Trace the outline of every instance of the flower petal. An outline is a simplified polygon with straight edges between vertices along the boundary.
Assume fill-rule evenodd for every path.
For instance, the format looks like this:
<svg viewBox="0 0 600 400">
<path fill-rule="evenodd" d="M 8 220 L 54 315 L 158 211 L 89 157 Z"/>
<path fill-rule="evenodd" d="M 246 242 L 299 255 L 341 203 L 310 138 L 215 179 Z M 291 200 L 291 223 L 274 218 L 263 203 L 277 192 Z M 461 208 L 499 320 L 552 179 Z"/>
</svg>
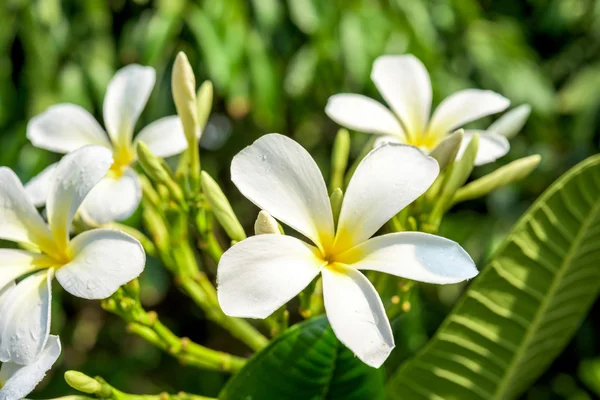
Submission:
<svg viewBox="0 0 600 400">
<path fill-rule="evenodd" d="M 100 180 L 98 184 L 92 188 L 80 207 L 80 211 L 87 217 L 100 224 L 116 221 L 123 220 L 131 216 L 135 212 L 141 201 L 142 193 L 140 181 L 136 172 L 132 168 L 127 168 L 121 177 L 106 176 Z"/>
<path fill-rule="evenodd" d="M 99 146 L 87 146 L 66 155 L 58 164 L 49 188 L 46 211 L 51 231 L 59 249 L 65 249 L 68 241 L 69 231 L 73 217 L 87 194 L 100 180 L 107 172 L 113 162 L 112 151 Z"/>
<path fill-rule="evenodd" d="M 140 65 L 132 64 L 118 70 L 110 82 L 108 86 L 104 100 L 103 109 L 104 119 L 106 128 L 112 141 L 115 146 L 122 147 L 130 146 L 132 141 L 133 131 L 136 123 L 147 102 L 155 82 L 155 70 L 151 67 L 145 67 Z"/>
<path fill-rule="evenodd" d="M 61 344 L 58 336 L 50 335 L 44 349 L 37 359 L 30 364 L 23 366 L 13 363 L 7 363 L 3 364 L 0 370 L 0 400 L 18 400 L 23 398 L 33 391 L 38 384 L 42 381 L 46 374 L 51 368 L 57 360 L 61 353 Z"/>
<path fill-rule="evenodd" d="M 422 62 L 412 55 L 393 56 L 389 55 L 377 58 L 374 63 L 371 78 L 388 104 L 400 118 L 409 136 L 421 135 L 425 133 L 426 126 L 430 115 L 432 93 L 431 84 L 428 73 Z"/>
<path fill-rule="evenodd" d="M 27 274 L 43 267 L 52 265 L 52 259 L 45 255 L 33 253 L 24 250 L 12 249 L 0 249 L 0 291 L 11 282 Z"/>
<path fill-rule="evenodd" d="M 418 232 L 397 232 L 373 238 L 351 249 L 336 257 L 336 261 L 343 263 L 360 270 L 373 270 L 417 281 L 428 283 L 447 284 L 460 282 L 475 277 L 478 273 L 473 261 L 469 255 L 458 243 L 439 236 Z"/>
<path fill-rule="evenodd" d="M 0 287 L 0 309 L 2 306 L 3 296 L 12 290 L 16 285 L 14 281 L 13 281 L 6 284 L 2 287 Z"/>
<path fill-rule="evenodd" d="M 478 166 L 493 162 L 507 154 L 511 148 L 507 138 L 505 137 L 490 131 L 485 131 L 470 130 L 465 131 L 461 146 L 457 155 L 457 159 L 461 159 L 468 145 L 472 139 L 474 134 L 479 134 L 479 141 L 477 153 L 474 165 Z"/>
<path fill-rule="evenodd" d="M 386 144 L 392 143 L 397 144 L 404 144 L 404 141 L 394 136 L 387 135 L 385 136 L 380 136 L 376 138 L 373 144 L 373 148 L 376 148 Z"/>
<path fill-rule="evenodd" d="M 29 364 L 35 361 L 46 345 L 50 328 L 51 314 L 51 281 L 53 277 L 53 269 L 39 272 L 29 276 L 20 282 L 12 289 L 3 295 L 0 305 L 0 347 L 0 362 L 12 362 L 23 365 Z"/>
<path fill-rule="evenodd" d="M 531 106 L 527 104 L 523 104 L 507 112 L 489 126 L 488 131 L 496 133 L 506 137 L 509 139 L 517 135 L 521 130 L 525 124 L 531 112 Z"/>
<path fill-rule="evenodd" d="M 58 269 L 56 273 L 56 278 L 66 291 L 75 296 L 87 299 L 103 299 L 109 297 L 122 285 L 138 277 L 144 269 L 145 263 L 145 253 L 140 243 L 134 238 L 120 231 L 111 229 L 94 229 L 78 235 L 69 243 L 69 250 L 73 256 L 72 261 Z"/>
<path fill-rule="evenodd" d="M 20 181 L 13 171 L 5 167 L 0 167 L 0 238 L 12 241 L 26 243 L 43 247 L 46 249 L 54 247 L 51 234 L 46 224 L 34 206 L 29 200 L 25 191 Z"/>
<path fill-rule="evenodd" d="M 387 358 L 395 345 L 391 328 L 380 298 L 374 287 L 363 274 L 352 268 L 336 265 L 336 270 L 327 268 L 322 271 L 324 303 L 328 320 L 337 338 L 357 356 L 362 361 L 373 368 L 379 368 Z"/>
<path fill-rule="evenodd" d="M 438 164 L 434 159 L 425 155 L 419 150 L 411 146 L 394 144 L 387 144 L 374 149 L 360 163 L 351 179 L 345 194 L 339 218 L 336 238 L 334 246 L 334 252 L 339 253 L 352 247 L 368 239 L 385 223 L 406 206 L 416 199 L 427 190 L 437 177 L 439 172 Z"/>
<path fill-rule="evenodd" d="M 510 105 L 510 101 L 506 98 L 492 91 L 475 89 L 467 89 L 453 94 L 442 101 L 433 114 L 428 130 L 429 134 L 442 136 L 444 134 L 461 127 L 467 123 L 504 110 Z"/>
<path fill-rule="evenodd" d="M 59 163 L 53 163 L 46 168 L 24 185 L 24 187 L 28 197 L 35 207 L 43 207 L 46 203 L 50 182 L 56 167 Z"/>
<path fill-rule="evenodd" d="M 323 262 L 315 254 L 315 248 L 293 237 L 275 234 L 263 234 L 246 239 L 238 243 L 224 253 L 219 263 L 217 280 L 219 302 L 225 314 L 231 316 L 253 318 L 265 318 L 290 300 L 308 285 L 320 272 Z"/>
<path fill-rule="evenodd" d="M 180 118 L 176 115 L 162 118 L 157 120 L 143 128 L 135 138 L 135 142 L 140 141 L 144 142 L 157 157 L 168 157 L 182 152 L 188 147 L 188 143 L 184 133 L 182 124 Z M 199 130 L 198 137 L 200 132 Z"/>
<path fill-rule="evenodd" d="M 292 139 L 278 134 L 269 134 L 261 137 L 234 157 L 231 166 L 232 180 L 242 194 L 260 208 L 265 210 L 273 216 L 306 236 L 318 245 L 326 246 L 331 243 L 334 228 L 332 211 L 324 180 L 318 166 L 307 151 Z"/>
<path fill-rule="evenodd" d="M 86 145 L 100 145 L 106 147 L 111 148 L 110 142 L 106 134 L 102 128 L 90 113 L 78 105 L 65 103 L 56 105 L 50 107 L 43 113 L 35 117 L 28 123 L 27 130 L 27 137 L 32 143 L 36 147 L 59 153 L 67 153 Z"/>
<path fill-rule="evenodd" d="M 326 114 L 333 120 L 340 125 L 357 131 L 369 133 L 388 135 L 392 135 L 404 137 L 404 132 L 398 120 L 390 110 L 380 103 L 365 96 L 354 94 L 337 94 L 329 98 L 325 110 Z"/>
</svg>

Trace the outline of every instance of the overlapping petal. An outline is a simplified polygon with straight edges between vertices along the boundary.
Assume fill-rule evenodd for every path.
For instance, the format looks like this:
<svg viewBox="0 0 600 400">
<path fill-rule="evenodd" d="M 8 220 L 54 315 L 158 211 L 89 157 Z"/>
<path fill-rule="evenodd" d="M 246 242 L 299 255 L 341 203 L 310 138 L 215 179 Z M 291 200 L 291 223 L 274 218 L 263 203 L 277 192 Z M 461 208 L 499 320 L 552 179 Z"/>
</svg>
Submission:
<svg viewBox="0 0 600 400">
<path fill-rule="evenodd" d="M 308 285 L 320 272 L 324 262 L 315 255 L 315 248 L 293 237 L 275 234 L 263 234 L 246 239 L 238 243 L 223 254 L 219 264 L 217 281 L 219 303 L 226 314 L 232 316 L 254 318 L 265 318 L 290 300 Z"/>
<path fill-rule="evenodd" d="M 380 103 L 363 95 L 351 94 L 337 94 L 329 98 L 325 110 L 326 114 L 335 122 L 347 128 L 363 132 L 370 133 L 388 135 L 392 135 L 404 138 L 404 132 L 398 120 L 393 113 Z"/>
<path fill-rule="evenodd" d="M 34 390 L 37 385 L 42 381 L 46 374 L 57 360 L 61 352 L 61 344 L 58 336 L 50 335 L 44 349 L 36 360 L 29 364 L 24 366 L 10 362 L 3 364 L 0 370 L 0 383 L 2 383 L 0 390 L 0 400 L 17 400 L 22 399 Z"/>
<path fill-rule="evenodd" d="M 531 112 L 531 106 L 527 104 L 523 104 L 505 113 L 497 120 L 489 126 L 487 130 L 494 133 L 504 136 L 509 139 L 517 135 L 521 130 L 525 124 Z"/>
<path fill-rule="evenodd" d="M 374 63 L 371 78 L 388 104 L 400 118 L 409 135 L 424 134 L 430 113 L 432 93 L 431 84 L 428 73 L 421 61 L 411 55 L 403 55 L 401 56 L 382 56 L 376 59 Z"/>
<path fill-rule="evenodd" d="M 132 143 L 133 131 L 136 123 L 147 102 L 155 82 L 155 70 L 151 67 L 145 67 L 140 65 L 132 64 L 118 70 L 110 82 L 105 95 L 103 106 L 103 113 L 105 125 L 109 135 L 114 145 L 118 147 L 128 146 Z"/>
<path fill-rule="evenodd" d="M 43 113 L 35 117 L 28 123 L 27 130 L 27 137 L 32 143 L 36 147 L 60 153 L 67 153 L 86 145 L 98 145 L 111 148 L 110 142 L 106 134 L 102 128 L 90 113 L 81 107 L 74 104 L 59 104 L 50 107 Z"/>
<path fill-rule="evenodd" d="M 78 235 L 69 243 L 69 249 L 73 259 L 56 271 L 56 278 L 66 291 L 75 296 L 87 299 L 103 299 L 109 297 L 122 285 L 138 277 L 144 269 L 145 261 L 145 253 L 140 243 L 132 237 L 118 230 L 106 229 L 94 229 Z"/>
<path fill-rule="evenodd" d="M 135 139 L 135 142 L 141 141 L 149 147 L 153 154 L 159 157 L 169 157 L 181 153 L 189 146 L 183 130 L 183 126 L 179 117 L 175 115 L 158 119 L 141 130 Z"/>
<path fill-rule="evenodd" d="M 51 293 L 51 281 L 53 277 L 53 270 L 49 269 L 30 275 L 3 295 L 0 304 L 0 346 L 0 361 L 4 362 L 8 361 L 22 365 L 26 365 L 35 361 L 46 345 L 50 327 Z"/>
<path fill-rule="evenodd" d="M 262 137 L 236 155 L 232 161 L 231 170 L 232 180 L 244 196 L 260 208 L 266 210 L 275 218 L 283 222 L 309 238 L 318 245 L 328 246 L 333 237 L 334 227 L 331 207 L 323 177 L 316 163 L 306 150 L 290 138 L 277 134 L 269 134 Z"/>
<path fill-rule="evenodd" d="M 86 146 L 78 150 L 68 154 L 61 160 L 56 168 L 53 179 L 50 184 L 46 209 L 49 223 L 54 239 L 59 249 L 65 249 L 68 242 L 69 231 L 73 217 L 86 195 L 100 180 L 108 171 L 113 161 L 112 152 L 104 147 L 96 146 Z"/>
<path fill-rule="evenodd" d="M 142 193 L 140 181 L 136 172 L 132 168 L 127 168 L 122 176 L 116 177 L 108 175 L 103 178 L 93 187 L 85 198 L 80 208 L 80 212 L 88 218 L 100 224 L 123 220 L 129 217 L 135 212 L 141 201 Z"/>
<path fill-rule="evenodd" d="M 44 206 L 47 200 L 48 191 L 53 174 L 58 163 L 53 163 L 47 167 L 41 172 L 24 185 L 25 190 L 28 197 L 35 207 L 40 207 Z"/>
<path fill-rule="evenodd" d="M 342 343 L 355 353 L 358 358 L 366 364 L 376 368 L 381 366 L 395 346 L 392 331 L 380 298 L 374 287 L 364 275 L 355 269 L 344 267 L 340 265 L 337 270 L 325 268 L 322 273 L 324 302 L 327 317 L 336 336 Z"/>
<path fill-rule="evenodd" d="M 24 188 L 20 181 L 13 171 L 5 167 L 0 167 L 0 238 L 12 241 L 26 243 L 50 249 L 54 248 L 52 236 L 46 224 L 34 206 L 29 200 Z"/>
<path fill-rule="evenodd" d="M 464 132 L 464 136 L 459 150 L 457 154 L 457 159 L 461 159 L 468 145 L 475 134 L 479 135 L 478 149 L 474 164 L 476 167 L 488 163 L 493 162 L 507 154 L 511 148 L 507 138 L 505 137 L 490 131 L 485 131 L 469 130 Z"/>
<path fill-rule="evenodd" d="M 399 232 L 376 237 L 364 242 L 336 257 L 336 261 L 361 270 L 373 270 L 413 280 L 427 283 L 448 284 L 460 282 L 475 277 L 478 273 L 473 261 L 469 255 L 458 243 L 439 236 L 418 232 Z"/>
<path fill-rule="evenodd" d="M 43 254 L 29 252 L 24 250 L 12 249 L 0 249 L 0 290 L 7 286 L 11 282 L 25 275 L 38 269 L 52 265 L 52 259 Z"/>
<path fill-rule="evenodd" d="M 356 245 L 368 239 L 385 223 L 405 207 L 416 199 L 427 190 L 437 177 L 439 172 L 438 164 L 433 158 L 426 156 L 419 150 L 411 146 L 392 144 L 387 144 L 375 149 L 365 157 L 356 170 L 347 188 L 340 213 L 334 249 L 334 253 L 339 253 Z"/>
<path fill-rule="evenodd" d="M 510 104 L 509 100 L 497 93 L 487 90 L 471 89 L 467 89 L 453 94 L 442 101 L 435 111 L 431 119 L 428 130 L 429 134 L 442 136 L 442 135 L 461 127 L 467 123 L 505 110 Z"/>
</svg>

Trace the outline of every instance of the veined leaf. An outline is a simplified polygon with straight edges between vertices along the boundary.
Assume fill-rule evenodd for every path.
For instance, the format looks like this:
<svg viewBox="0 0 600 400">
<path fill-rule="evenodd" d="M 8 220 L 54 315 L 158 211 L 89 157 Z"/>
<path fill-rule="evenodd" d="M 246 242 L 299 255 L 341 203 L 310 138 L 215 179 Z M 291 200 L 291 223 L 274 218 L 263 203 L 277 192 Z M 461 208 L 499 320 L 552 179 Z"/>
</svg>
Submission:
<svg viewBox="0 0 600 400">
<path fill-rule="evenodd" d="M 267 347 L 253 357 L 238 374 L 229 381 L 218 397 L 223 400 L 254 399 L 266 400 L 273 399 L 300 400 L 337 399 L 341 400 L 384 399 L 383 370 L 378 370 L 365 365 L 337 340 L 326 318 L 322 316 L 294 326 L 277 338 Z"/>
<path fill-rule="evenodd" d="M 547 190 L 521 219 L 501 246 L 492 261 L 476 279 L 453 312 L 446 320 L 426 348 L 413 359 L 405 363 L 390 380 L 387 390 L 390 399 L 499 400 L 514 399 L 538 377 L 561 351 L 575 332 L 598 294 L 600 287 L 600 182 L 600 155 L 588 159 L 565 174 Z"/>
</svg>

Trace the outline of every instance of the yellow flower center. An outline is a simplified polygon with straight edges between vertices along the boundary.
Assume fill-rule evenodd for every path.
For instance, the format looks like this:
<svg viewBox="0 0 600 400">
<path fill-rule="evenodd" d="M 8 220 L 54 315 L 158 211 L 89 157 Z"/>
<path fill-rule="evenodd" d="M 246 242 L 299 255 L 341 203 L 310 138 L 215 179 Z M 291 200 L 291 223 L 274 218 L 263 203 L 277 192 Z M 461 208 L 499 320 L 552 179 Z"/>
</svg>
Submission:
<svg viewBox="0 0 600 400">
<path fill-rule="evenodd" d="M 111 177 L 116 178 L 121 177 L 134 160 L 136 155 L 134 149 L 130 146 L 120 146 L 115 148 L 113 155 L 114 161 L 108 173 Z"/>
<path fill-rule="evenodd" d="M 439 142 L 439 138 L 433 135 L 419 135 L 415 137 L 410 137 L 407 141 L 407 143 L 413 146 L 430 150 L 433 150 Z"/>
<path fill-rule="evenodd" d="M 339 252 L 332 246 L 327 247 L 322 250 L 318 250 L 317 257 L 325 264 L 324 268 L 328 268 L 329 270 L 341 273 L 346 273 L 347 269 L 346 263 L 340 262 L 338 259 Z"/>
</svg>

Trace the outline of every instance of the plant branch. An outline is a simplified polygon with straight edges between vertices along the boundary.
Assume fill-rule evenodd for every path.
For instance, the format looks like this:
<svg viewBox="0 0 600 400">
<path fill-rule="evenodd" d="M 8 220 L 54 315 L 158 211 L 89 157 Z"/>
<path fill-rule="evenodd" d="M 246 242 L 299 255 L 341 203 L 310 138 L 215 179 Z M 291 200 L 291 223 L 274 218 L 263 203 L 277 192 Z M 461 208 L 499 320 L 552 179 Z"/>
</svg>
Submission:
<svg viewBox="0 0 600 400">
<path fill-rule="evenodd" d="M 201 368 L 233 373 L 239 371 L 245 363 L 245 359 L 227 353 L 214 350 L 195 343 L 188 338 L 180 338 L 161 322 L 155 312 L 147 312 L 141 305 L 137 296 L 136 283 L 131 282 L 119 290 L 112 296 L 101 303 L 104 309 L 119 316 L 128 323 L 128 330 L 175 357 L 183 364 Z"/>
<path fill-rule="evenodd" d="M 53 399 L 54 400 L 88 400 L 92 399 L 123 400 L 216 400 L 216 399 L 208 397 L 182 392 L 175 394 L 163 393 L 156 395 L 138 395 L 125 393 L 115 388 L 102 378 L 98 377 L 93 378 L 77 371 L 69 371 L 65 373 L 65 379 L 70 386 L 75 389 L 94 396 L 95 397 L 79 396 L 70 396 Z"/>
</svg>

